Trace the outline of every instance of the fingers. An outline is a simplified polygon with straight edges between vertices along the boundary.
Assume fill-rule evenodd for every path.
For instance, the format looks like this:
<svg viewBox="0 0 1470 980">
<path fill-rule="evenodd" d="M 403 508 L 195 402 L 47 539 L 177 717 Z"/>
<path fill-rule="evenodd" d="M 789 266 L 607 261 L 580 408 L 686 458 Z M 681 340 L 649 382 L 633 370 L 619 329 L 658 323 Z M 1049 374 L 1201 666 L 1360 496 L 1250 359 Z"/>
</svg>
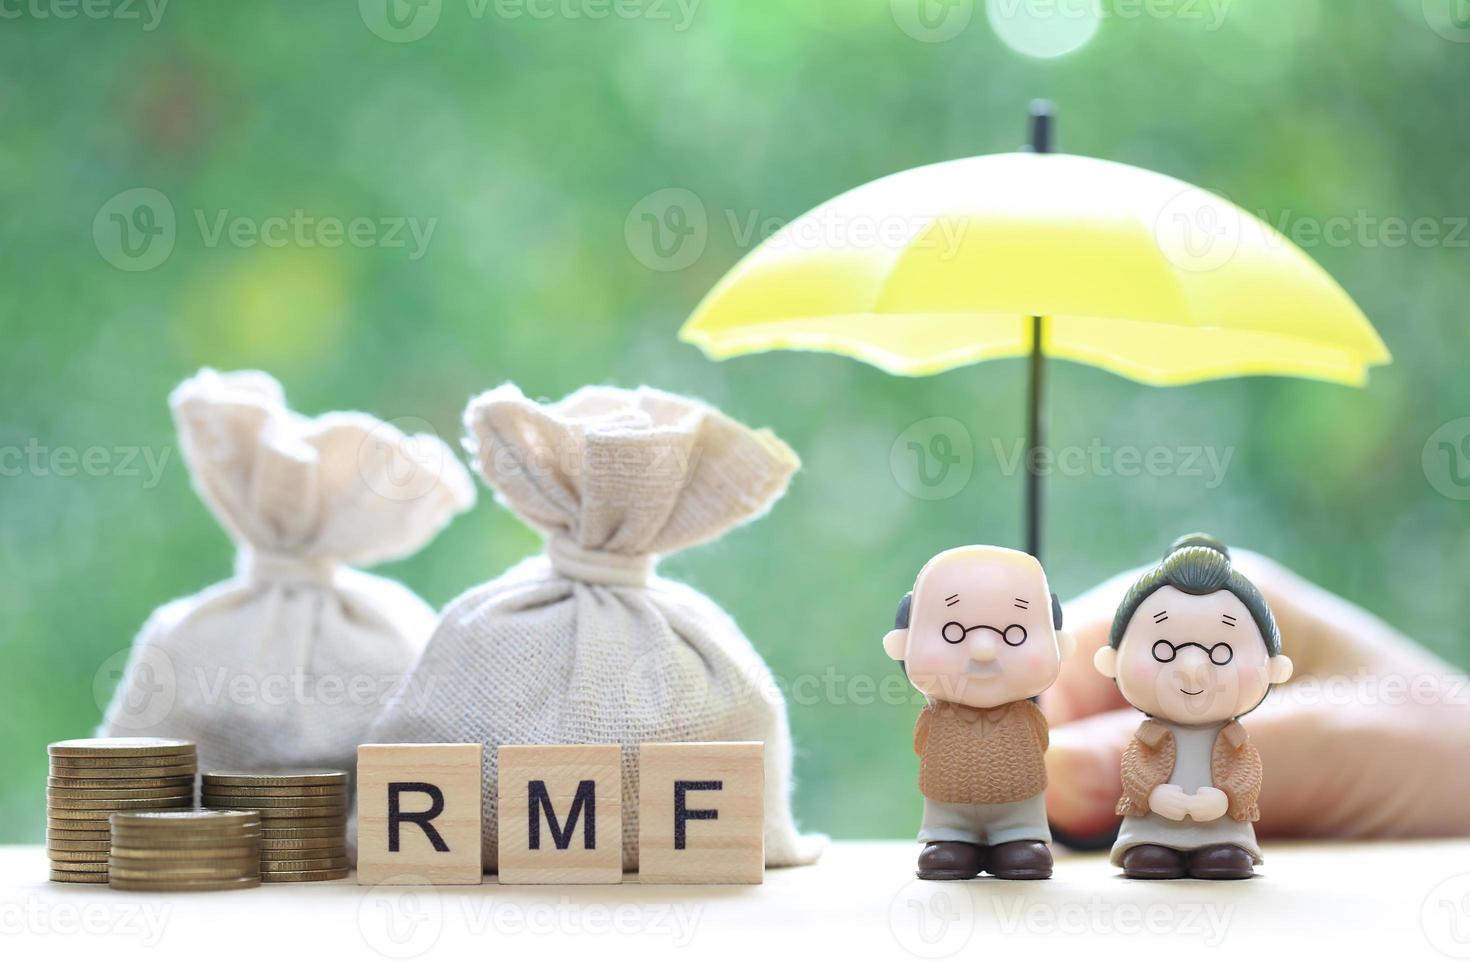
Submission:
<svg viewBox="0 0 1470 980">
<path fill-rule="evenodd" d="M 1456 835 L 1470 833 L 1470 811 L 1462 804 L 1470 795 L 1470 768 L 1460 763 L 1461 748 L 1470 738 L 1470 706 L 1462 702 L 1463 690 L 1450 683 L 1432 704 L 1337 704 L 1328 699 L 1274 696 L 1243 721 L 1262 754 L 1265 771 L 1258 831 L 1264 836 L 1370 837 Z M 1047 761 L 1049 776 L 1047 799 L 1049 817 L 1061 830 L 1078 837 L 1093 837 L 1118 823 L 1112 811 L 1122 790 L 1119 768 L 1123 750 L 1143 716 L 1128 708 L 1094 715 L 1052 729 Z"/>
<path fill-rule="evenodd" d="M 1124 706 L 1113 681 L 1097 672 L 1093 665 L 1093 655 L 1099 647 L 1106 644 L 1114 613 L 1125 591 L 1137 577 L 1137 570 L 1120 574 L 1067 603 L 1064 609 L 1064 625 L 1076 638 L 1075 653 L 1063 661 L 1057 682 L 1041 696 L 1041 707 L 1053 726 Z"/>
<path fill-rule="evenodd" d="M 1114 810 L 1122 791 L 1120 768 L 1122 751 L 1144 717 L 1132 707 L 1090 715 L 1052 729 L 1046 760 L 1048 775 L 1046 798 L 1049 819 L 1058 827 L 1076 838 L 1091 838 L 1106 831 L 1118 823 Z"/>
</svg>

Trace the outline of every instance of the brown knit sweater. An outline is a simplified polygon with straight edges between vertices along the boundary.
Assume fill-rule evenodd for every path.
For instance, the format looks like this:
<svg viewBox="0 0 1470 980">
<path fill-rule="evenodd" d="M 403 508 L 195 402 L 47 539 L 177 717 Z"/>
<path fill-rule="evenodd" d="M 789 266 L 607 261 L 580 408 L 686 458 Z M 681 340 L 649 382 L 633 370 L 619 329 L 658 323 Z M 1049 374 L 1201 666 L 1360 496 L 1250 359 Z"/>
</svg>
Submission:
<svg viewBox="0 0 1470 980">
<path fill-rule="evenodd" d="M 1049 742 L 1047 722 L 1037 706 L 1027 699 L 987 709 L 974 708 L 950 702 L 933 701 L 922 710 L 915 727 L 914 748 L 920 759 L 919 789 L 926 798 L 940 803 L 985 804 L 1016 802 L 1039 794 L 1047 787 L 1044 754 Z"/>
<path fill-rule="evenodd" d="M 1124 752 L 1120 766 L 1124 791 L 1114 811 L 1119 815 L 1142 816 L 1150 813 L 1149 797 L 1154 789 L 1168 781 L 1173 772 L 1177 749 L 1172 731 L 1150 717 L 1143 721 Z M 1226 794 L 1228 801 L 1228 815 L 1232 820 L 1253 822 L 1260 818 L 1258 800 L 1263 778 L 1263 767 L 1259 752 L 1240 723 L 1234 720 L 1221 729 L 1214 742 L 1211 758 L 1211 777 L 1214 786 Z"/>
</svg>

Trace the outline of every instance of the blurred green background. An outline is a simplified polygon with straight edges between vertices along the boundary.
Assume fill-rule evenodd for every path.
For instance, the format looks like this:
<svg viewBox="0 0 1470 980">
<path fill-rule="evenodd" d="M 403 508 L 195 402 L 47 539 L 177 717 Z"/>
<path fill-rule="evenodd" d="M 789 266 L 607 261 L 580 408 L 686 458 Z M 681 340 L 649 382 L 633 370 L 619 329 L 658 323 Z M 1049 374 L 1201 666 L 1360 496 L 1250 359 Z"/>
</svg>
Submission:
<svg viewBox="0 0 1470 980">
<path fill-rule="evenodd" d="M 1221 192 L 1299 240 L 1357 299 L 1397 357 L 1362 390 L 1272 378 L 1149 390 L 1089 368 L 1057 363 L 1052 374 L 1052 441 L 1057 447 L 1169 448 L 1181 472 L 1128 476 L 1101 466 L 1051 479 L 1047 565 L 1064 597 L 1156 554 L 1175 533 L 1200 528 L 1276 556 L 1462 665 L 1470 454 L 1438 456 L 1430 435 L 1466 436 L 1469 133 L 1457 104 L 1470 86 L 1470 5 L 1461 0 L 1105 1 L 1102 19 L 1044 16 L 1055 5 L 1024 0 L 620 0 L 433 0 L 388 19 L 385 0 L 236 4 L 31 1 L 6 3 L 0 29 L 0 342 L 0 638 L 6 681 L 0 688 L 0 841 L 41 839 L 47 741 L 89 733 L 109 692 L 93 678 L 158 604 L 228 576 L 232 545 L 195 497 L 175 448 L 166 394 L 199 366 L 262 368 L 280 377 L 298 410 L 362 409 L 455 437 L 466 398 L 507 378 L 535 397 L 556 398 L 585 383 L 648 384 L 699 396 L 790 441 L 806 465 L 767 519 L 663 565 L 728 607 L 781 678 L 835 676 L 837 691 L 792 703 L 801 823 L 840 836 L 910 836 L 918 813 L 909 705 L 874 703 L 859 679 L 892 675 L 877 642 L 920 564 L 936 550 L 975 540 L 1018 545 L 1021 481 L 1005 464 L 1022 429 L 1022 362 L 996 362 L 924 380 L 900 379 L 834 356 L 779 354 L 713 364 L 674 338 L 683 317 L 726 269 L 766 233 L 840 191 L 892 171 L 947 158 L 1015 149 L 1032 96 L 1058 101 L 1062 149 L 1146 166 Z M 416 558 L 384 568 L 439 606 L 535 549 L 537 540 L 487 496 Z M 913 424 L 960 426 L 973 473 L 939 500 L 921 499 L 894 443 Z M 369 219 L 373 243 L 329 247 L 327 228 L 270 242 L 212 237 L 220 217 L 256 223 L 300 213 L 305 221 Z M 671 259 L 654 248 L 646 222 L 675 188 L 693 193 L 703 211 L 688 248 Z M 176 225 L 135 256 L 122 251 L 112 213 L 135 217 L 140 187 L 160 193 Z M 1222 478 L 1184 466 L 1188 446 L 1229 455 Z M 1434 232 L 1408 244 L 1390 228 L 1422 218 Z M 391 231 L 398 218 L 430 230 L 425 248 Z"/>
</svg>

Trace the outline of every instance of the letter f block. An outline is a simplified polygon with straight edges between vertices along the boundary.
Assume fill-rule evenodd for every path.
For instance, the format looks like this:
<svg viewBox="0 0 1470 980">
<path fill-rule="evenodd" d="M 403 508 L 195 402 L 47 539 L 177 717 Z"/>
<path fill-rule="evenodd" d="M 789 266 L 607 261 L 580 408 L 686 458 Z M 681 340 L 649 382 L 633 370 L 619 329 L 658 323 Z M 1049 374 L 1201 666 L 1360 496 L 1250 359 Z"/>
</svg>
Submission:
<svg viewBox="0 0 1470 980">
<path fill-rule="evenodd" d="M 358 884 L 373 885 L 392 879 L 440 885 L 481 883 L 482 746 L 477 744 L 388 744 L 359 746 L 357 781 L 358 817 Z"/>
<path fill-rule="evenodd" d="M 764 811 L 763 742 L 708 742 L 704 743 L 646 743 L 640 746 L 639 771 L 639 881 L 645 883 L 762 883 L 764 865 L 763 835 Z"/>
<path fill-rule="evenodd" d="M 622 805 L 621 748 L 617 745 L 500 746 L 498 758 L 498 877 L 502 884 L 568 884 L 619 883 L 622 878 Z"/>
</svg>

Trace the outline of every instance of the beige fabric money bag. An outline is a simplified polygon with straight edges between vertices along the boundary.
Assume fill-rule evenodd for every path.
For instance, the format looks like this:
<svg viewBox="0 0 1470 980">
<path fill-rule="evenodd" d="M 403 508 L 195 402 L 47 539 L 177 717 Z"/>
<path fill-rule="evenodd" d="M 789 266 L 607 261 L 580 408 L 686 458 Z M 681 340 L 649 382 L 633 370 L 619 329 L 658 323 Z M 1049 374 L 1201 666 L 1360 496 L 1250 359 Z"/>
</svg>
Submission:
<svg viewBox="0 0 1470 980">
<path fill-rule="evenodd" d="M 450 448 L 431 436 L 408 435 L 365 414 L 331 413 L 311 420 L 288 411 L 280 386 L 265 373 L 203 371 L 180 385 L 169 398 L 183 453 L 197 491 L 237 545 L 236 573 L 227 581 L 159 607 L 140 631 L 101 728 L 103 735 L 169 735 L 196 740 L 202 768 L 259 768 L 330 765 L 350 769 L 370 724 L 415 663 L 434 627 L 435 613 L 403 584 L 348 568 L 406 556 L 418 550 L 475 500 L 473 480 Z"/>
<path fill-rule="evenodd" d="M 627 871 L 637 868 L 638 813 L 637 745 L 646 741 L 758 740 L 766 743 L 765 849 L 769 866 L 814 861 L 826 839 L 798 836 L 790 806 L 791 746 L 785 704 L 767 667 L 728 614 L 700 592 L 655 574 L 656 558 L 715 538 L 762 513 L 783 493 L 800 460 L 770 431 L 753 431 L 703 403 L 650 389 L 583 388 L 557 404 L 537 404 L 508 384 L 473 399 L 466 409 L 467 447 L 498 500 L 545 537 L 545 551 L 462 595 L 446 609 L 401 703 L 390 705 L 370 737 L 381 742 L 481 742 L 486 746 L 483 861 L 493 871 L 497 856 L 496 751 L 500 744 L 614 743 L 623 745 L 623 861 Z"/>
</svg>

